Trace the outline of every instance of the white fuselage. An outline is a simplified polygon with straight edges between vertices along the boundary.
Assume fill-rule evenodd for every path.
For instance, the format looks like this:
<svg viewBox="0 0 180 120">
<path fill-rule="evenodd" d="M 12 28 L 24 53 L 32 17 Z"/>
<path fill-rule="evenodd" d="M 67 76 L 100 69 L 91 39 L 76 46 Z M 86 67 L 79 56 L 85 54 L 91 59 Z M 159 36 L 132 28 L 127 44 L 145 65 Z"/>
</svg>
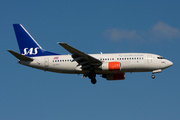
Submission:
<svg viewBox="0 0 180 120">
<path fill-rule="evenodd" d="M 115 72 L 146 72 L 151 71 L 161 70 L 171 66 L 173 63 L 170 61 L 160 56 L 155 54 L 141 53 L 116 53 L 114 54 L 88 54 L 91 56 L 101 61 L 103 62 L 101 63 L 112 62 L 120 62 L 120 70 Z M 55 72 L 62 73 L 81 74 L 85 74 L 89 72 L 89 70 L 85 70 L 81 68 L 83 67 L 80 65 L 75 61 L 73 61 L 73 59 L 71 55 L 57 55 L 55 56 L 49 56 L 31 57 L 34 59 L 31 63 L 31 61 L 20 61 L 21 64 L 35 68 L 42 69 L 42 70 Z M 114 73 L 114 72 L 114 71 L 103 70 L 102 67 L 104 66 L 99 66 L 99 68 L 96 68 L 95 71 L 98 74 L 103 74 Z"/>
<path fill-rule="evenodd" d="M 174 64 L 170 61 L 160 56 L 155 54 L 141 53 L 124 53 L 102 54 L 86 54 L 83 52 L 71 46 L 66 43 L 58 42 L 58 44 L 68 51 L 72 55 L 62 55 L 44 50 L 27 31 L 21 24 L 13 24 L 14 29 L 19 47 L 20 51 L 20 53 L 15 52 L 11 50 L 7 50 L 9 52 L 18 59 L 20 64 L 39 69 L 47 71 L 55 72 L 60 73 L 79 74 L 83 74 L 82 78 L 87 77 L 91 80 L 92 85 L 96 83 L 96 74 L 101 74 L 103 78 L 107 79 L 108 80 L 124 80 L 125 78 L 125 72 L 145 72 L 152 71 L 153 75 L 151 76 L 154 80 L 155 76 L 153 74 L 161 72 L 164 69 L 169 67 L 173 65 Z"/>
</svg>

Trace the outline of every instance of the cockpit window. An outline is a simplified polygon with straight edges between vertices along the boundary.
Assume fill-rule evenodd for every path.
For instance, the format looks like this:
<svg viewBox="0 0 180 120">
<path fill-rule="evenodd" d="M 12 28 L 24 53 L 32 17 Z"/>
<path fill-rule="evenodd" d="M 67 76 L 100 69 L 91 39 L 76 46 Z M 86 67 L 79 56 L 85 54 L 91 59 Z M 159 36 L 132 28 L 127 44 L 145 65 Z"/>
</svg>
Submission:
<svg viewBox="0 0 180 120">
<path fill-rule="evenodd" d="M 158 57 L 156 58 L 158 59 L 164 59 L 164 57 L 160 56 Z"/>
</svg>

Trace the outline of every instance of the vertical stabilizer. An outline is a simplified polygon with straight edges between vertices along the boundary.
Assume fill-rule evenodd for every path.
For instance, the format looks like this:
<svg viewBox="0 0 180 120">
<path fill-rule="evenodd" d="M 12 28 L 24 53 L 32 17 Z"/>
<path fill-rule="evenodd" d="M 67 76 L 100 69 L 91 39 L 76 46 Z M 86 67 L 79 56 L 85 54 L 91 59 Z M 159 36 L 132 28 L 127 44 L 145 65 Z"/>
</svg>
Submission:
<svg viewBox="0 0 180 120">
<path fill-rule="evenodd" d="M 13 24 L 14 29 L 16 36 L 20 51 L 21 54 L 29 57 L 41 56 L 54 55 L 60 55 L 55 53 L 54 53 L 46 51 L 47 50 L 42 49 L 42 48 L 34 39 L 28 32 L 21 24 Z"/>
</svg>

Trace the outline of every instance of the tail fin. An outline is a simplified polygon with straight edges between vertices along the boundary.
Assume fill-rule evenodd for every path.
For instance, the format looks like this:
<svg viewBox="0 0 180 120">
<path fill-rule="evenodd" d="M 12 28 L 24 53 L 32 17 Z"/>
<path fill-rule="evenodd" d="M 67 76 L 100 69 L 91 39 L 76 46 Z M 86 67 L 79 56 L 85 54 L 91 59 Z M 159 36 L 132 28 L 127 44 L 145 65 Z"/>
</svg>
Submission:
<svg viewBox="0 0 180 120">
<path fill-rule="evenodd" d="M 54 55 L 60 55 L 55 53 L 54 53 L 46 51 L 47 50 L 42 49 L 42 48 L 34 39 L 28 32 L 21 24 L 13 24 L 14 29 L 16 36 L 20 51 L 21 54 L 29 57 L 41 56 Z"/>
</svg>

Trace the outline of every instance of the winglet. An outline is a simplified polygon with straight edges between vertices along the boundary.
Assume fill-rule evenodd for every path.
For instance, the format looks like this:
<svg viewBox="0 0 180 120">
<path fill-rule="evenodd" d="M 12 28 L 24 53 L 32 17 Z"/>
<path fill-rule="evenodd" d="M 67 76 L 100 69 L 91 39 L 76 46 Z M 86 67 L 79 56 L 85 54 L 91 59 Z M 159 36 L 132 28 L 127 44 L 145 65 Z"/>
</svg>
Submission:
<svg viewBox="0 0 180 120">
<path fill-rule="evenodd" d="M 11 50 L 6 50 L 9 52 L 13 55 L 18 59 L 24 61 L 33 61 L 33 59 L 29 57 L 22 55 Z"/>
</svg>

